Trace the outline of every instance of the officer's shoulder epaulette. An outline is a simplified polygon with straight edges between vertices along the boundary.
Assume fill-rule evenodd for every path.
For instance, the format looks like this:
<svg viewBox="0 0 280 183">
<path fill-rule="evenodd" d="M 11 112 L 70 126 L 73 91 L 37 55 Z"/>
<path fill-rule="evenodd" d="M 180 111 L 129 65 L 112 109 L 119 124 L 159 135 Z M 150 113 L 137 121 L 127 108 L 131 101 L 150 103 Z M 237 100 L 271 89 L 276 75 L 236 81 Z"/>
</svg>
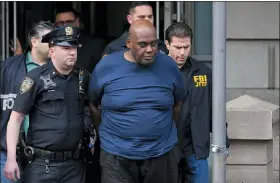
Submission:
<svg viewBox="0 0 280 183">
<path fill-rule="evenodd" d="M 88 70 L 81 68 L 81 70 L 85 72 L 85 74 L 89 76 L 90 78 L 91 74 Z"/>
<path fill-rule="evenodd" d="M 81 72 L 84 76 L 86 76 L 90 77 L 91 75 L 89 71 L 81 67 L 77 67 L 76 65 L 75 70 L 75 72 L 78 72 L 80 76 Z"/>
</svg>

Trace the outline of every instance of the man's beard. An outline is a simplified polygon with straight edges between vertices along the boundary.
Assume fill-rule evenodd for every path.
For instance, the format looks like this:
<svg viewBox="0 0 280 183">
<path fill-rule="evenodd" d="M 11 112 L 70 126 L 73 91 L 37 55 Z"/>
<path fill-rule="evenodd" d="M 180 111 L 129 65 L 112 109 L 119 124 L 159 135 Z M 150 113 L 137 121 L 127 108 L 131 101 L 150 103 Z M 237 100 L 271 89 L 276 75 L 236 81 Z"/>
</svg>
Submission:
<svg viewBox="0 0 280 183">
<path fill-rule="evenodd" d="M 151 59 L 153 60 L 143 60 L 137 61 L 138 64 L 142 66 L 146 67 L 154 63 L 155 58 Z"/>
<path fill-rule="evenodd" d="M 141 65 L 142 66 L 146 67 L 150 65 L 154 62 L 155 58 L 155 55 L 154 58 L 151 60 L 145 60 L 143 59 L 139 60 L 141 59 L 138 60 L 135 53 L 132 51 L 131 52 L 131 53 L 135 60 L 137 64 Z"/>
</svg>

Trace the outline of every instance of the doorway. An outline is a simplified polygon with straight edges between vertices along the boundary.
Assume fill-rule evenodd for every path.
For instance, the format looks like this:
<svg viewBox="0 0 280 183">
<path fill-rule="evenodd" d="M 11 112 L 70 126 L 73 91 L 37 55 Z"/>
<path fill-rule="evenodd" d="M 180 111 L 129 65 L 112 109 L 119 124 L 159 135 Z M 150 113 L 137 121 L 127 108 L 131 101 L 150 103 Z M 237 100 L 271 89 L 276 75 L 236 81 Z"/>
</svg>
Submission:
<svg viewBox="0 0 280 183">
<path fill-rule="evenodd" d="M 54 2 L 35 2 L 31 1 L 27 2 L 18 1 L 18 2 L 7 1 L 5 2 L 1 2 L 1 12 L 0 10 L 1 16 L 1 43 L 0 49 L 1 53 L 1 61 L 11 56 L 13 56 L 13 52 L 11 50 L 9 46 L 11 43 L 15 46 L 15 42 L 14 38 L 18 38 L 23 46 L 23 50 L 27 46 L 28 42 L 27 37 L 28 31 L 34 22 L 42 20 L 53 20 L 54 10 Z"/>
<path fill-rule="evenodd" d="M 42 20 L 47 21 L 47 20 L 54 21 L 57 6 L 66 6 L 71 7 L 81 14 L 82 27 L 93 35 L 101 38 L 106 41 L 107 44 L 121 35 L 128 26 L 126 18 L 129 6 L 133 2 L 119 1 L 121 2 L 108 1 L 110 2 L 102 1 L 93 1 L 83 2 L 79 1 L 75 2 L 51 2 L 53 1 L 45 2 L 35 2 L 31 1 L 27 2 L 17 1 L 19 2 L 2 2 L 0 7 L 1 17 L 1 27 L 2 32 L 0 49 L 1 53 L 1 61 L 13 54 L 9 47 L 10 40 L 16 37 L 19 39 L 24 49 L 28 43 L 27 37 L 28 31 L 34 22 Z M 179 7 L 177 2 L 150 2 L 151 5 L 154 11 L 154 20 L 157 30 L 158 38 L 164 41 L 164 31 L 171 23 L 178 20 L 178 15 L 175 14 L 180 11 L 183 6 Z"/>
</svg>

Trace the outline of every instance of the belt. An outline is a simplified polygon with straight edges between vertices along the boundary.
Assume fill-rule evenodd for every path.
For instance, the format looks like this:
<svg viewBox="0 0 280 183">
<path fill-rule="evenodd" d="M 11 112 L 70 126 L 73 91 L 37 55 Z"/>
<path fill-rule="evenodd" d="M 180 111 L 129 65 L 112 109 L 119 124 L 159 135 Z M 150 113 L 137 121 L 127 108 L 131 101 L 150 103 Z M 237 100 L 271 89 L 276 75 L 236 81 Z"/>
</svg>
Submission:
<svg viewBox="0 0 280 183">
<path fill-rule="evenodd" d="M 51 160 L 61 161 L 65 161 L 73 157 L 73 152 L 71 151 L 55 152 L 48 151 L 46 150 L 38 149 L 34 148 L 34 155 L 37 157 L 46 159 Z"/>
</svg>

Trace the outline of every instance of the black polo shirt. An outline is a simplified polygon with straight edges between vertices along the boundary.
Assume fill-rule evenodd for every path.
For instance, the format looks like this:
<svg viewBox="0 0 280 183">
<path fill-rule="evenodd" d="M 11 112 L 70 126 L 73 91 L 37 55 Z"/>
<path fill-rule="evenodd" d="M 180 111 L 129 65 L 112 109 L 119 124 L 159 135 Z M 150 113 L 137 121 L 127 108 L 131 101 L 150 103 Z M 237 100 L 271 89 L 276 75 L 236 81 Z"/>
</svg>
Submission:
<svg viewBox="0 0 280 183">
<path fill-rule="evenodd" d="M 88 81 L 89 75 L 83 70 L 75 69 L 67 76 L 59 74 L 56 70 L 51 60 L 45 65 L 37 68 L 27 73 L 26 77 L 24 78 L 20 87 L 20 91 L 17 96 L 13 110 L 19 112 L 26 114 L 29 114 L 30 124 L 27 136 L 29 145 L 39 148 L 46 149 L 52 151 L 66 151 L 74 149 L 77 142 L 83 138 L 84 100 L 85 90 L 83 87 L 88 85 L 84 83 Z"/>
</svg>

